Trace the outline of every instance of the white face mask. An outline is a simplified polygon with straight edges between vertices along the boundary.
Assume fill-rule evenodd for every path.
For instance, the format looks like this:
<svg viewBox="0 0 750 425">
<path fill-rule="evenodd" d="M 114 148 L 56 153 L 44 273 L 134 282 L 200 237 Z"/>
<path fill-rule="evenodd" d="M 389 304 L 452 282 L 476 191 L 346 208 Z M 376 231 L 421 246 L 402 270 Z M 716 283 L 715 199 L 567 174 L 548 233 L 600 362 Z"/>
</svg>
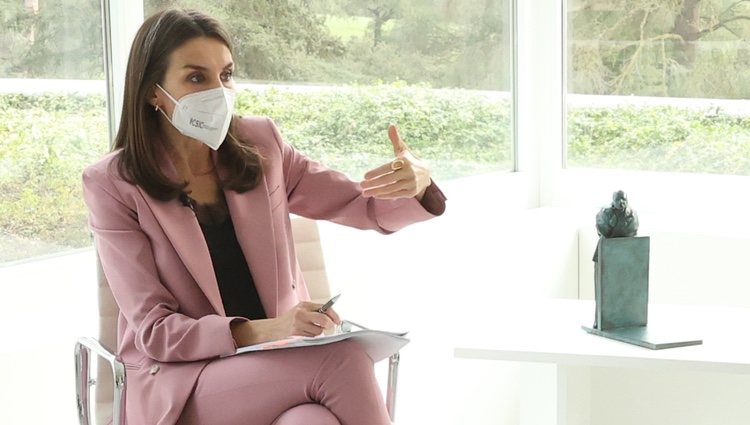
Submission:
<svg viewBox="0 0 750 425">
<path fill-rule="evenodd" d="M 165 113 L 159 109 L 177 130 L 184 135 L 202 142 L 214 150 L 218 150 L 227 134 L 234 110 L 235 91 L 222 86 L 217 88 L 188 94 L 177 100 L 158 84 L 157 85 L 175 104 L 171 120 Z"/>
</svg>

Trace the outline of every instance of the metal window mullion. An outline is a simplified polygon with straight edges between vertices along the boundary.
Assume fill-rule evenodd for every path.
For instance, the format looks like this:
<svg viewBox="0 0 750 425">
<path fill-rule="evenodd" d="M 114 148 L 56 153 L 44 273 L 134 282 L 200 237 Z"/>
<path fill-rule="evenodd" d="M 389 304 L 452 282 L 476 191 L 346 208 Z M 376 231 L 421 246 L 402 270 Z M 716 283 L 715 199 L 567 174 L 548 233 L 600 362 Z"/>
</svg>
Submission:
<svg viewBox="0 0 750 425">
<path fill-rule="evenodd" d="M 103 58 L 104 66 L 109 134 L 111 146 L 114 142 L 122 110 L 125 72 L 130 48 L 134 36 L 144 19 L 143 3 L 130 0 L 101 0 Z"/>
<path fill-rule="evenodd" d="M 510 0 L 510 11 L 511 23 L 510 34 L 511 62 L 510 66 L 511 88 L 511 127 L 513 171 L 519 171 L 519 139 L 518 135 L 519 131 L 518 110 L 518 92 L 519 88 L 518 79 L 518 15 L 517 0 Z"/>
<path fill-rule="evenodd" d="M 111 10 L 109 0 L 101 0 L 102 35 L 103 59 L 105 82 L 105 92 L 107 111 L 107 116 L 109 140 L 108 146 L 112 147 L 116 132 L 114 86 L 112 55 Z"/>
</svg>

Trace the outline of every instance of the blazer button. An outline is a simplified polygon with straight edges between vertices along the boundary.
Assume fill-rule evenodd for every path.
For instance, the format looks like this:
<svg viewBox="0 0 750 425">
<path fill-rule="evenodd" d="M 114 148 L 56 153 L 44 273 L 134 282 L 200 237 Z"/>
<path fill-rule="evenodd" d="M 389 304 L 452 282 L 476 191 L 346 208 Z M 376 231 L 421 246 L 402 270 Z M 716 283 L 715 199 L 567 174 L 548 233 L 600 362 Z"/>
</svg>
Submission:
<svg viewBox="0 0 750 425">
<path fill-rule="evenodd" d="M 296 281 L 293 281 L 291 285 L 291 288 L 294 290 L 296 290 Z"/>
<path fill-rule="evenodd" d="M 160 366 L 158 365 L 154 365 L 150 367 L 149 373 L 152 375 L 154 375 L 159 372 L 160 368 Z"/>
</svg>

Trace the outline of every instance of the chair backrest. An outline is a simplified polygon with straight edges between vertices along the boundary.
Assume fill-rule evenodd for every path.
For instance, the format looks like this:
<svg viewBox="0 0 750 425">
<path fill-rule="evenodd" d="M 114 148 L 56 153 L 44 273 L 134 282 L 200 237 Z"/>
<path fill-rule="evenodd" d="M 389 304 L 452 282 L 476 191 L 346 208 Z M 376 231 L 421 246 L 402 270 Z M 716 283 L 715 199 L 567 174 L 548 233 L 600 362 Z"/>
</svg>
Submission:
<svg viewBox="0 0 750 425">
<path fill-rule="evenodd" d="M 324 302 L 331 296 L 331 292 L 327 275 L 317 222 L 313 220 L 299 217 L 292 219 L 292 230 L 297 258 L 299 264 L 307 286 L 311 299 L 318 302 Z"/>
<path fill-rule="evenodd" d="M 99 320 L 99 332 L 98 339 L 101 344 L 111 352 L 116 353 L 117 333 L 117 324 L 119 313 L 119 309 L 104 275 L 100 262 L 97 256 L 97 285 Z M 101 425 L 108 424 L 113 410 L 114 387 L 113 382 L 113 373 L 108 364 L 98 361 L 96 371 L 96 380 L 94 413 L 95 417 L 94 423 Z"/>
<path fill-rule="evenodd" d="M 328 281 L 317 222 L 306 218 L 296 217 L 291 220 L 292 230 L 297 258 L 312 300 L 321 302 L 330 297 L 330 289 Z M 99 342 L 111 352 L 115 352 L 117 340 L 117 325 L 119 310 L 100 265 L 97 260 L 98 274 L 99 332 Z M 97 424 L 106 424 L 112 412 L 113 388 L 111 384 L 113 380 L 111 368 L 105 367 L 97 367 L 97 382 L 105 384 L 96 386 L 96 398 L 95 407 Z"/>
</svg>

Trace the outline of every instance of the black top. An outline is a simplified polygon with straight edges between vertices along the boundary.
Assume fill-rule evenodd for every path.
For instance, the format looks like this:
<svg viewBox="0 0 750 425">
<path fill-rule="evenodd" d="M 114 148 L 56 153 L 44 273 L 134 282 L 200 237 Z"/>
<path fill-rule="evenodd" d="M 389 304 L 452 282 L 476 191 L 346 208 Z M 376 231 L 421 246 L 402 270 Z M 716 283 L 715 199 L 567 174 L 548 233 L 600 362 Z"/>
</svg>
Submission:
<svg viewBox="0 0 750 425">
<path fill-rule="evenodd" d="M 211 258 L 225 311 L 227 316 L 238 316 L 250 319 L 263 319 L 267 318 L 246 260 L 237 239 L 232 221 L 224 198 L 215 204 L 200 204 L 188 197 L 184 196 L 195 212 L 201 227 Z"/>
</svg>

